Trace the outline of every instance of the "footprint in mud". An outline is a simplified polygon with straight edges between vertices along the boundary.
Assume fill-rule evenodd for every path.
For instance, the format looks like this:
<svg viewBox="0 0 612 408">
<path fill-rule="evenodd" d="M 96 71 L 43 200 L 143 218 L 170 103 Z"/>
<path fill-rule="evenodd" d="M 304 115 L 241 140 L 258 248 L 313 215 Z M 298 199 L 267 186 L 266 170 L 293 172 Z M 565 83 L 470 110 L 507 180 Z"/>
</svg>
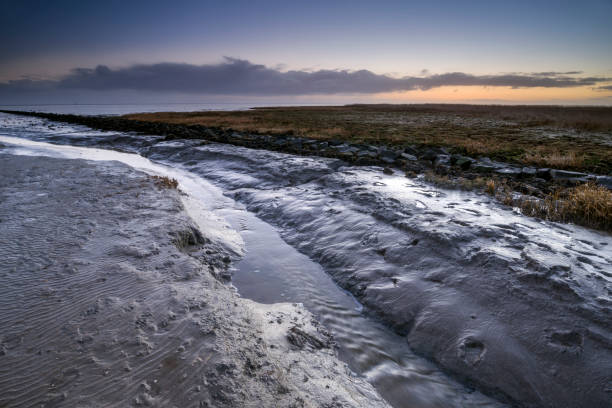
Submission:
<svg viewBox="0 0 612 408">
<path fill-rule="evenodd" d="M 579 352 L 581 351 L 584 343 L 584 338 L 582 334 L 574 330 L 567 331 L 556 331 L 552 333 L 549 337 L 549 344 L 554 347 L 563 349 L 568 351 Z"/>
<path fill-rule="evenodd" d="M 483 343 L 478 340 L 471 338 L 465 338 L 459 347 L 459 357 L 465 362 L 470 365 L 475 366 L 481 362 L 485 354 L 486 349 Z"/>
</svg>

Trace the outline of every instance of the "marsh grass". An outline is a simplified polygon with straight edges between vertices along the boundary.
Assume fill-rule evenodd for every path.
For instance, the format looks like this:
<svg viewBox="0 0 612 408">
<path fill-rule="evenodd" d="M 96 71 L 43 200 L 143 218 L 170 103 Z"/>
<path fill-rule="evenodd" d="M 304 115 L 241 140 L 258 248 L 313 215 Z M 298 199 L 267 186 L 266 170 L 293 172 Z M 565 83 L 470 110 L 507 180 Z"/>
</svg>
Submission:
<svg viewBox="0 0 612 408">
<path fill-rule="evenodd" d="M 561 192 L 545 200 L 546 203 L 552 213 L 551 218 L 556 218 L 561 221 L 570 221 L 583 225 L 606 230 L 612 230 L 612 191 L 602 186 L 598 186 L 592 183 L 587 183 L 577 187 L 571 188 Z"/>
<path fill-rule="evenodd" d="M 582 168 L 586 158 L 584 154 L 580 155 L 573 151 L 566 152 L 564 153 L 556 151 L 552 152 L 548 152 L 541 148 L 537 148 L 532 152 L 525 153 L 522 158 L 525 163 L 528 164 L 544 167 L 563 168 Z"/>
<path fill-rule="evenodd" d="M 427 172 L 424 177 L 425 180 L 437 186 L 452 189 L 472 190 L 481 191 L 495 198 L 503 204 L 520 209 L 521 213 L 528 216 L 540 218 L 552 221 L 571 223 L 601 230 L 612 232 L 612 192 L 606 188 L 590 182 L 575 187 L 559 189 L 546 195 L 543 199 L 531 196 L 514 193 L 512 189 L 503 179 L 485 178 L 478 178 L 471 180 L 460 177 L 453 178 L 443 175 L 438 175 L 433 172 Z"/>
<path fill-rule="evenodd" d="M 338 106 L 259 108 L 243 111 L 168 112 L 125 115 L 128 119 L 189 125 L 200 125 L 247 132 L 281 135 L 289 134 L 321 140 L 335 139 L 357 143 L 380 144 L 399 146 L 413 145 L 446 147 L 457 153 L 479 156 L 526 165 L 535 165 L 606 174 L 612 171 L 612 107 L 509 106 L 479 105 L 349 105 Z"/>
<path fill-rule="evenodd" d="M 592 183 L 586 183 L 579 186 L 558 190 L 549 194 L 541 200 L 530 197 L 508 198 L 507 194 L 503 200 L 506 204 L 519 208 L 523 214 L 558 222 L 569 222 L 588 227 L 612 232 L 612 192 L 606 188 Z"/>
<path fill-rule="evenodd" d="M 492 179 L 481 177 L 471 179 L 463 177 L 450 177 L 446 175 L 441 175 L 437 174 L 432 171 L 427 171 L 424 175 L 424 180 L 438 186 L 453 189 L 459 189 L 468 191 L 473 190 L 482 190 L 490 184 L 488 183 L 495 183 Z"/>
</svg>

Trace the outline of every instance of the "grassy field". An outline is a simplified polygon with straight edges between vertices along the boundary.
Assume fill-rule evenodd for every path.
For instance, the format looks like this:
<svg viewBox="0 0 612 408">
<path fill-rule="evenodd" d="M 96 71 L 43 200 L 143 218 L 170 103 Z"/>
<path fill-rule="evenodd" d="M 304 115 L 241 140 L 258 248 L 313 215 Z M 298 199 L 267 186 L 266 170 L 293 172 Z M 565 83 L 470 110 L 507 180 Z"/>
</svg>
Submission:
<svg viewBox="0 0 612 408">
<path fill-rule="evenodd" d="M 290 134 L 324 140 L 336 139 L 359 143 L 395 145 L 422 145 L 448 147 L 454 152 L 475 156 L 487 156 L 493 159 L 535 166 L 559 168 L 608 174 L 612 172 L 612 107 L 513 106 L 424 104 L 420 105 L 355 105 L 339 106 L 258 108 L 246 111 L 169 112 L 125 115 L 129 119 L 190 125 L 195 124 L 243 131 L 273 134 Z"/>
</svg>

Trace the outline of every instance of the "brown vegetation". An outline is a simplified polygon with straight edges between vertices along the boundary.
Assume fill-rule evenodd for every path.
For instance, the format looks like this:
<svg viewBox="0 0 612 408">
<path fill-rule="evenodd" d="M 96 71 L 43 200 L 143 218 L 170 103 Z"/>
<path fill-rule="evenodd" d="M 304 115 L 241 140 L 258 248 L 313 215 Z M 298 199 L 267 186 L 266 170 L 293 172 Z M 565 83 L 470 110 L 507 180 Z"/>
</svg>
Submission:
<svg viewBox="0 0 612 408">
<path fill-rule="evenodd" d="M 525 153 L 522 157 L 523 161 L 527 164 L 543 167 L 562 168 L 582 168 L 586 158 L 585 154 L 580 155 L 575 151 L 569 151 L 564 153 L 556 151 L 547 151 L 539 146 L 533 150 L 535 151 Z"/>
<path fill-rule="evenodd" d="M 450 177 L 446 175 L 439 175 L 432 171 L 427 171 L 424 175 L 425 180 L 435 185 L 451 189 L 474 190 L 480 190 L 485 189 L 486 192 L 489 192 L 489 183 L 495 183 L 493 179 L 482 177 L 477 177 L 473 179 L 462 177 Z"/>
<path fill-rule="evenodd" d="M 523 198 L 519 200 L 512 200 L 509 204 L 519 207 L 524 214 L 554 221 L 565 222 L 571 222 L 576 224 L 612 232 L 612 191 L 602 186 L 598 186 L 592 183 L 587 183 L 582 185 L 558 191 L 550 194 L 543 200 L 535 200 L 528 198 Z"/>
<path fill-rule="evenodd" d="M 569 222 L 588 227 L 612 232 L 612 191 L 603 186 L 599 186 L 593 183 L 587 183 L 574 187 L 559 189 L 546 195 L 543 199 L 530 196 L 521 195 L 513 193 L 512 189 L 503 179 L 485 178 L 479 177 L 473 180 L 460 177 L 453 177 L 427 172 L 424 176 L 425 180 L 441 187 L 457 189 L 482 191 L 507 205 L 519 208 L 523 214 L 548 220 L 562 222 Z"/>
<path fill-rule="evenodd" d="M 178 187 L 178 182 L 176 179 L 167 177 L 168 176 L 161 176 L 153 175 L 155 176 L 151 176 L 156 186 L 160 188 L 171 189 L 177 189 Z"/>
<path fill-rule="evenodd" d="M 220 111 L 180 113 L 174 112 L 136 114 L 126 115 L 129 119 L 190 125 L 201 125 L 241 131 L 271 134 L 290 134 L 324 140 L 333 139 L 372 144 L 445 146 L 456 152 L 476 156 L 486 155 L 494 159 L 522 164 L 588 171 L 606 174 L 612 172 L 612 108 L 604 107 L 512 106 L 470 105 L 347 105 L 349 106 L 260 108 L 244 111 Z"/>
</svg>

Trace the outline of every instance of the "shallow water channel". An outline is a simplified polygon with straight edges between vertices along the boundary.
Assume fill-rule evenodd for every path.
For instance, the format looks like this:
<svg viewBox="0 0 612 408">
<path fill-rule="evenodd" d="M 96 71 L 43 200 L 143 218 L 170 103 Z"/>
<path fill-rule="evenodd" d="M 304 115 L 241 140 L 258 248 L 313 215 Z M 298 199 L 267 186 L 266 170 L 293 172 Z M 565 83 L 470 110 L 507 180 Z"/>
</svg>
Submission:
<svg viewBox="0 0 612 408">
<path fill-rule="evenodd" d="M 196 175 L 182 169 L 154 162 L 135 154 L 93 148 L 57 145 L 0 135 L 0 142 L 10 146 L 4 152 L 19 155 L 45 156 L 91 160 L 119 161 L 151 174 L 165 175 L 178 179 L 180 189 L 187 193 L 184 203 L 189 213 L 205 232 L 213 234 L 212 238 L 232 249 L 237 255 L 233 268 L 232 283 L 242 296 L 263 303 L 291 302 L 304 304 L 334 336 L 342 359 L 357 373 L 366 377 L 389 403 L 396 407 L 454 407 L 473 406 L 494 407 L 502 404 L 460 384 L 440 371 L 434 364 L 414 354 L 403 337 L 396 334 L 372 317 L 366 315 L 361 304 L 349 293 L 338 287 L 319 265 L 284 242 L 275 228 L 259 219 L 238 203 L 224 196 L 222 190 Z"/>
</svg>

